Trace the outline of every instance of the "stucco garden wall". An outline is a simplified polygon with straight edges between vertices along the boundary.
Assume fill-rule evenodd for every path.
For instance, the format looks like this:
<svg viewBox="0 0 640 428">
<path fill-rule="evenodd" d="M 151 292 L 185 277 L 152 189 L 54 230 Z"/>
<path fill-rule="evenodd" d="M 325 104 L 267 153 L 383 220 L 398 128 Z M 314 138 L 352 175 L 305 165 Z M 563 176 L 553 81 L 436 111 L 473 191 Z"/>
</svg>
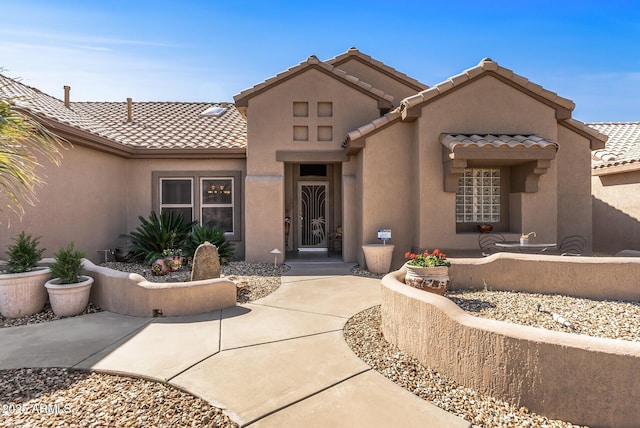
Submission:
<svg viewBox="0 0 640 428">
<path fill-rule="evenodd" d="M 114 247 L 117 243 L 118 235 L 126 230 L 127 214 L 127 202 L 129 181 L 127 175 L 127 161 L 122 158 L 77 146 L 62 151 L 63 157 L 61 166 L 57 167 L 46 161 L 42 161 L 46 169 L 45 186 L 37 189 L 37 202 L 35 206 L 25 205 L 25 213 L 22 219 L 12 216 L 9 221 L 0 225 L 0 257 L 4 258 L 7 245 L 23 230 L 32 235 L 41 237 L 41 244 L 46 250 L 43 256 L 50 257 L 62 247 L 73 241 L 78 249 L 86 252 L 87 258 L 94 261 L 103 260 L 103 255 L 96 251 Z"/>
<path fill-rule="evenodd" d="M 95 265 L 85 260 L 83 266 L 86 274 L 94 279 L 91 291 L 90 301 L 105 310 L 124 315 L 141 317 L 164 316 L 180 316 L 201 314 L 236 306 L 237 286 L 229 279 L 221 278 L 189 282 L 165 283 L 154 283 L 137 274 L 122 272 Z"/>
<path fill-rule="evenodd" d="M 640 344 L 627 341 L 597 338 L 530 327 L 474 317 L 466 313 L 447 298 L 403 285 L 404 271 L 400 270 L 385 276 L 382 281 L 382 327 L 385 338 L 426 365 L 461 384 L 490 394 L 549 417 L 591 426 L 632 427 L 640 420 L 640 386 L 637 382 L 637 374 L 640 370 Z M 634 273 L 626 271 L 631 261 L 621 260 L 618 265 L 600 271 L 593 280 L 609 284 L 609 278 L 619 278 L 624 271 L 627 278 L 636 278 L 640 262 L 635 261 Z M 540 283 L 553 283 L 548 289 L 575 294 L 576 288 L 573 282 L 588 278 L 590 272 L 580 275 L 581 270 L 575 270 L 566 284 L 559 275 L 552 281 L 537 274 Z M 559 269 L 553 260 L 539 260 L 537 266 L 539 274 L 548 271 L 557 274 Z M 458 285 L 467 261 L 457 260 L 451 272 L 453 282 Z M 532 273 L 521 262 L 509 269 L 517 272 L 522 280 Z M 527 289 L 527 284 L 512 279 L 510 289 Z M 634 287 L 618 294 L 638 295 L 637 282 Z M 489 264 L 500 270 L 499 260 L 490 260 Z"/>
<path fill-rule="evenodd" d="M 619 174 L 596 176 L 592 176 L 593 208 L 593 233 L 594 251 L 610 254 L 626 249 L 640 250 L 640 170 Z"/>
</svg>

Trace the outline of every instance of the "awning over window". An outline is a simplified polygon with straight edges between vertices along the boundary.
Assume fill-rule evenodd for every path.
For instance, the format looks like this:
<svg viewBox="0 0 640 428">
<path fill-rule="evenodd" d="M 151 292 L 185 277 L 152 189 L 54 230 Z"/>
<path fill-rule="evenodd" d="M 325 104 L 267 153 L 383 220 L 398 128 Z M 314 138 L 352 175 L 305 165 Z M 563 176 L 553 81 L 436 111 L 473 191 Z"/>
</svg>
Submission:
<svg viewBox="0 0 640 428">
<path fill-rule="evenodd" d="M 550 162 L 554 159 L 558 148 L 558 144 L 537 135 L 513 135 L 473 134 L 441 134 L 440 139 L 443 146 L 444 172 L 445 172 L 444 183 L 445 191 L 453 192 L 457 190 L 458 180 L 466 168 L 477 167 L 488 167 L 517 166 L 522 179 L 515 183 L 513 191 L 528 192 L 536 192 L 538 187 L 538 179 L 540 175 L 545 173 L 550 166 Z"/>
</svg>

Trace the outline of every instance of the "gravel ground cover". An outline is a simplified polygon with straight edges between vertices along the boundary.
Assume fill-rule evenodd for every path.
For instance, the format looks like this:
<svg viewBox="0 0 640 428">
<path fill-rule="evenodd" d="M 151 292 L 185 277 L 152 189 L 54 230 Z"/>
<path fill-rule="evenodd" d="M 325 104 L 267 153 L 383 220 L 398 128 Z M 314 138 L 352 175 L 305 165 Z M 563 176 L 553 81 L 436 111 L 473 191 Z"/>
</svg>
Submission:
<svg viewBox="0 0 640 428">
<path fill-rule="evenodd" d="M 16 370 L 0 370 L 0 427 L 55 427 L 59 426 L 100 427 L 106 426 L 157 427 L 238 427 L 221 410 L 194 396 L 165 384 L 145 380 L 98 373 L 91 373 L 60 368 L 42 369 L 25 369 Z M 238 303 L 246 303 L 256 300 L 274 292 L 281 285 L 281 275 L 290 268 L 285 265 L 276 266 L 260 263 L 233 262 L 222 267 L 222 274 L 238 285 Z M 118 270 L 137 273 L 154 282 L 166 282 L 189 281 L 190 271 L 186 269 L 163 276 L 152 276 L 149 266 L 126 263 L 107 262 L 106 266 Z M 48 305 L 43 311 L 35 315 L 16 319 L 6 319 L 0 316 L 0 327 L 9 327 L 46 322 L 59 319 Z M 90 304 L 83 314 L 99 312 L 100 308 Z"/>
<path fill-rule="evenodd" d="M 0 403 L 2 410 L 0 426 L 106 426 L 237 426 L 217 409 L 188 394 L 163 384 L 139 379 L 61 369 L 22 369 L 0 371 Z M 345 339 L 356 354 L 373 368 L 402 387 L 450 412 L 463 417 L 477 427 L 573 427 L 572 423 L 552 420 L 459 385 L 403 353 L 385 340 L 380 330 L 380 306 L 358 313 L 348 321 L 344 329 Z M 448 297 L 473 315 L 556 330 L 638 341 L 640 334 L 640 302 L 614 302 L 522 293 L 458 290 L 448 292 Z M 243 304 L 265 296 L 279 288 L 280 277 L 289 267 L 239 262 L 223 267 L 223 274 L 238 284 L 238 301 Z M 156 282 L 189 280 L 188 270 L 163 277 L 154 277 L 142 267 L 129 266 L 130 269 Z M 351 270 L 354 275 L 382 278 L 356 266 Z M 571 329 L 553 320 L 553 312 L 562 315 L 571 325 Z M 55 319 L 41 316 L 31 321 L 43 322 Z M 12 327 L 0 319 L 2 327 Z M 127 267 L 110 265 L 123 271 Z M 169 419 L 160 419 L 165 413 Z"/>
<path fill-rule="evenodd" d="M 596 300 L 558 295 L 548 295 L 520 292 L 476 290 L 453 290 L 447 292 L 447 297 L 471 315 L 551 330 L 588 335 L 596 337 L 640 342 L 640 301 L 626 301 Z"/>
<path fill-rule="evenodd" d="M 476 427 L 575 427 L 572 423 L 549 419 L 531 412 L 524 407 L 518 407 L 468 388 L 463 387 L 439 373 L 423 366 L 415 359 L 404 353 L 384 339 L 381 329 L 381 317 L 380 306 L 376 306 L 357 314 L 348 321 L 344 328 L 344 338 L 355 354 L 374 369 L 397 384 L 423 399 L 428 400 L 439 407 L 468 421 Z"/>
<path fill-rule="evenodd" d="M 220 410 L 210 405 L 205 401 L 167 385 L 139 379 L 58 368 L 28 369 L 0 371 L 0 427 L 145 427 L 239 427 Z"/>
</svg>

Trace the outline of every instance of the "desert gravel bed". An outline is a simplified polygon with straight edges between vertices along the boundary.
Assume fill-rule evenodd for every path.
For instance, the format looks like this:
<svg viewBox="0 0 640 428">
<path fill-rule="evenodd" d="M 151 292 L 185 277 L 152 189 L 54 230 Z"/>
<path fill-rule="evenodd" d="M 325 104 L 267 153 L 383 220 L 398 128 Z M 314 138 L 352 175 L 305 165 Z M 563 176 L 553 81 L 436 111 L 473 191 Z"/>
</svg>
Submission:
<svg viewBox="0 0 640 428">
<path fill-rule="evenodd" d="M 551 419 L 529 412 L 525 407 L 517 407 L 505 402 L 461 386 L 432 369 L 424 367 L 415 359 L 402 352 L 384 339 L 381 329 L 381 317 L 380 306 L 376 306 L 352 316 L 344 327 L 344 334 L 346 341 L 355 354 L 374 369 L 397 384 L 421 398 L 429 401 L 441 408 L 470 422 L 476 427 L 575 427 L 570 423 Z"/>
<path fill-rule="evenodd" d="M 58 427 L 62 426 L 87 427 L 239 427 L 221 411 L 201 399 L 164 384 L 139 379 L 58 368 L 30 369 L 24 369 L 0 371 L 0 427 Z"/>
<path fill-rule="evenodd" d="M 63 369 L 28 369 L 0 370 L 0 427 L 43 427 L 66 426 L 93 427 L 109 426 L 168 427 L 184 426 L 203 427 L 238 427 L 221 410 L 187 393 L 163 384 L 140 379 L 96 373 L 89 373 Z M 222 267 L 222 274 L 238 285 L 238 303 L 247 303 L 269 295 L 281 285 L 281 275 L 289 269 L 285 264 L 275 267 L 271 264 L 239 262 L 232 262 Z M 137 273 L 154 282 L 166 282 L 189 281 L 190 271 L 186 269 L 163 276 L 153 276 L 148 266 L 128 263 L 107 262 L 106 266 L 118 270 Z M 9 327 L 46 322 L 59 319 L 48 305 L 43 311 L 35 315 L 16 319 L 6 319 L 0 316 L 0 327 Z M 82 315 L 102 311 L 97 307 L 91 304 Z"/>
<path fill-rule="evenodd" d="M 212 426 L 233 427 L 238 426 L 218 409 L 191 395 L 164 384 L 118 376 L 61 369 L 23 369 L 0 371 L 0 404 L 3 412 L 0 419 L 0 426 L 149 426 Z M 380 307 L 376 306 L 353 316 L 344 327 L 345 339 L 356 355 L 378 372 L 420 397 L 471 422 L 474 427 L 573 427 L 572 423 L 552 420 L 459 385 L 403 353 L 384 339 L 380 327 Z M 640 303 L 602 301 L 523 293 L 459 290 L 449 292 L 447 296 L 468 312 L 474 315 L 561 331 L 638 341 L 640 334 Z M 268 295 L 280 287 L 280 277 L 289 267 L 241 262 L 235 262 L 223 267 L 223 274 L 238 284 L 238 303 L 246 303 Z M 139 273 L 153 281 L 188 281 L 188 270 L 161 277 L 152 277 L 145 266 L 133 265 L 123 266 L 110 263 L 110 267 Z M 571 323 L 571 329 L 553 320 L 552 313 L 560 314 Z M 356 266 L 351 270 L 354 275 L 381 278 Z M 45 322 L 53 319 L 41 315 L 30 322 Z M 12 327 L 4 319 L 0 319 L 2 327 Z M 100 308 L 89 308 L 91 312 Z M 18 412 L 24 408 L 31 410 Z"/>
<path fill-rule="evenodd" d="M 471 315 L 557 331 L 587 335 L 597 337 L 640 342 L 640 301 L 626 301 L 596 300 L 558 295 L 547 295 L 521 292 L 474 290 L 449 290 L 446 296 Z"/>
</svg>

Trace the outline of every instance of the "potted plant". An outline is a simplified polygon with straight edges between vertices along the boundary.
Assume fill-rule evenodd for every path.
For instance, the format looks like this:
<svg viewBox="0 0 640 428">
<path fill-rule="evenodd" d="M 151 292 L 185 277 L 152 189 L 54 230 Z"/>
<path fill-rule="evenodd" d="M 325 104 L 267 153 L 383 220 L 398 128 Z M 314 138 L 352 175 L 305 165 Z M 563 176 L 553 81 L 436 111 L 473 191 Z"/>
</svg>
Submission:
<svg viewBox="0 0 640 428">
<path fill-rule="evenodd" d="M 427 250 L 420 254 L 415 254 L 411 252 L 405 253 L 405 258 L 408 259 L 404 266 L 406 270 L 405 280 L 405 284 L 427 291 L 433 292 L 442 295 L 446 293 L 450 279 L 448 275 L 448 269 L 452 264 L 446 260 L 446 255 L 436 248 L 432 253 Z"/>
<path fill-rule="evenodd" d="M 90 294 L 90 288 L 94 281 L 92 277 L 81 275 L 82 269 L 82 259 L 85 255 L 74 248 L 74 243 L 70 242 L 66 248 L 61 248 L 55 255 L 55 261 L 50 267 L 54 278 L 46 282 L 45 286 L 48 292 L 51 306 L 55 314 L 61 317 L 77 315 L 84 311 L 88 303 Z"/>
<path fill-rule="evenodd" d="M 45 250 L 39 247 L 39 237 L 33 237 L 23 231 L 14 239 L 15 244 L 8 246 L 8 260 L 0 272 L 0 313 L 7 318 L 16 318 L 35 314 L 41 311 L 46 303 L 47 295 L 44 285 L 51 275 L 49 267 L 37 266 Z"/>
</svg>

